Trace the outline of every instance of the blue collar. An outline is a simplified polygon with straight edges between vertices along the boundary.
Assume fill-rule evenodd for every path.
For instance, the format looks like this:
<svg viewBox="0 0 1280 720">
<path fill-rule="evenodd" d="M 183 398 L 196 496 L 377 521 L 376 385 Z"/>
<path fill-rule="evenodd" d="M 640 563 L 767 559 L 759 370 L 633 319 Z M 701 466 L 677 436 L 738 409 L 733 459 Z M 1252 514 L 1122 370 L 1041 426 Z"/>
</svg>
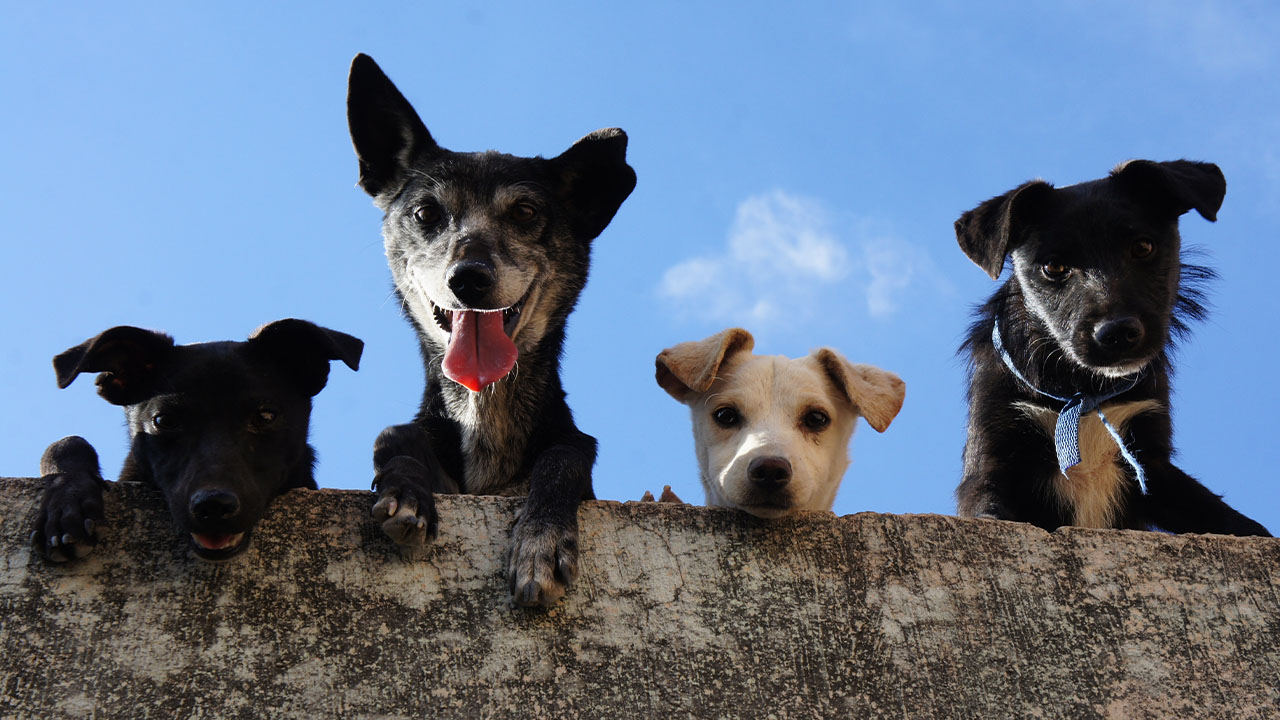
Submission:
<svg viewBox="0 0 1280 720">
<path fill-rule="evenodd" d="M 1121 455 L 1133 469 L 1142 493 L 1147 494 L 1146 477 L 1143 469 L 1124 442 L 1119 432 L 1106 418 L 1099 406 L 1103 403 L 1134 388 L 1143 377 L 1143 372 L 1139 371 L 1123 386 L 1106 394 L 1090 395 L 1078 392 L 1068 398 L 1046 392 L 1034 386 L 1018 371 L 1002 342 L 998 320 L 993 323 L 992 340 L 995 349 L 1006 366 L 1015 377 L 1034 392 L 1065 404 L 1059 413 L 1055 428 L 1054 443 L 1060 471 L 1065 476 L 1068 469 L 1082 462 L 1079 447 L 1079 425 L 1083 415 L 1095 411 L 1106 429 L 1118 445 Z"/>
</svg>

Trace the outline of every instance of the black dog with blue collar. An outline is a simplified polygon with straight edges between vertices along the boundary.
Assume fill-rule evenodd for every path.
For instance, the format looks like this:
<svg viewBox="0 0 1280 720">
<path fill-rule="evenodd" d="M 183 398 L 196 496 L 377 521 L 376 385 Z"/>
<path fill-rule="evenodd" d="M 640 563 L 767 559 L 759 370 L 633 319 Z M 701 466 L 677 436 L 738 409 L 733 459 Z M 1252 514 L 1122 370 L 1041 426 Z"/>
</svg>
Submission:
<svg viewBox="0 0 1280 720">
<path fill-rule="evenodd" d="M 1156 162 L 1137 160 L 1118 165 L 1107 177 L 1059 189 L 1037 179 L 965 212 L 954 225 L 962 251 L 996 280 L 1010 258 L 1013 271 L 1002 286 L 980 309 L 963 348 L 970 360 L 969 416 L 963 479 L 957 491 L 959 514 L 1029 522 L 1049 530 L 1064 525 L 1268 536 L 1266 528 L 1241 514 L 1172 463 L 1169 350 L 1175 338 L 1187 333 L 1187 321 L 1203 317 L 1199 283 L 1213 275 L 1208 269 L 1182 264 L 1178 218 L 1191 209 L 1213 222 L 1225 194 L 1225 181 L 1217 165 L 1190 161 Z"/>
</svg>

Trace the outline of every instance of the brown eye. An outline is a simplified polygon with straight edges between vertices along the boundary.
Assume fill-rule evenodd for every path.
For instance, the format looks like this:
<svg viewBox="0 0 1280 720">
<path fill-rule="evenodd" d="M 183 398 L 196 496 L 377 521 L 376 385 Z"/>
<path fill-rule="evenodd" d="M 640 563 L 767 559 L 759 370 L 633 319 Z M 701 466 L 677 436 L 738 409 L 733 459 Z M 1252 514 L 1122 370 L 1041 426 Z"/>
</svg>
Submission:
<svg viewBox="0 0 1280 720">
<path fill-rule="evenodd" d="M 259 430 L 267 429 L 275 423 L 277 418 L 277 413 L 273 410 L 269 408 L 260 408 L 250 419 L 250 424 L 252 429 Z"/>
<path fill-rule="evenodd" d="M 1135 241 L 1131 249 L 1132 256 L 1137 259 L 1141 259 L 1149 257 L 1155 252 L 1155 246 L 1149 239 L 1140 239 Z"/>
<path fill-rule="evenodd" d="M 538 214 L 537 208 L 533 205 L 525 202 L 514 204 L 511 211 L 512 216 L 517 222 L 526 223 L 532 221 Z"/>
<path fill-rule="evenodd" d="M 442 213 L 439 207 L 434 204 L 425 204 L 417 208 L 413 214 L 414 219 L 420 224 L 426 226 L 431 226 L 439 223 L 442 218 Z"/>
<path fill-rule="evenodd" d="M 1064 265 L 1052 261 L 1041 266 L 1042 273 L 1048 280 L 1058 281 L 1066 278 L 1070 271 L 1070 269 Z"/>
<path fill-rule="evenodd" d="M 802 421 L 805 427 L 813 431 L 820 431 L 826 428 L 830 422 L 830 418 L 825 412 L 818 410 L 811 410 L 803 416 Z"/>
<path fill-rule="evenodd" d="M 730 428 L 738 425 L 741 421 L 741 417 L 737 410 L 731 406 L 725 406 L 715 410 L 712 414 L 712 418 L 717 425 L 724 428 Z"/>
<path fill-rule="evenodd" d="M 181 429 L 180 419 L 176 414 L 168 412 L 161 412 L 152 416 L 151 421 L 153 426 L 157 431 L 164 432 L 172 432 Z"/>
</svg>

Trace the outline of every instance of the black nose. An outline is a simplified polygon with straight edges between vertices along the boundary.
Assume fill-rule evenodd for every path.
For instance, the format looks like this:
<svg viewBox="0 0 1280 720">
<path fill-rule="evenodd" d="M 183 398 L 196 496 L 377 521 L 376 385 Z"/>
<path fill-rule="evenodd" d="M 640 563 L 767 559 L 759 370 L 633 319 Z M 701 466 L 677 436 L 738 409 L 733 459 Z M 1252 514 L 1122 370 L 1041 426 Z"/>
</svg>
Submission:
<svg viewBox="0 0 1280 720">
<path fill-rule="evenodd" d="M 190 502 L 190 509 L 192 516 L 198 520 L 207 521 L 228 519 L 235 516 L 240 508 L 239 498 L 234 493 L 224 490 L 199 490 L 192 495 Z"/>
<path fill-rule="evenodd" d="M 447 281 L 451 290 L 462 304 L 475 307 L 484 303 L 486 296 L 495 284 L 495 273 L 493 267 L 485 263 L 472 260 L 465 260 L 456 263 L 450 268 Z"/>
<path fill-rule="evenodd" d="M 1143 326 L 1136 318 L 1130 317 L 1108 320 L 1096 324 L 1094 330 L 1094 340 L 1104 349 L 1114 352 L 1122 352 L 1130 350 L 1138 346 L 1141 342 L 1144 336 Z"/>
<path fill-rule="evenodd" d="M 752 483 L 758 488 L 765 491 L 775 491 L 788 483 L 791 477 L 792 469 L 790 462 L 786 458 L 778 457 L 759 457 L 752 460 L 748 467 L 748 476 Z"/>
</svg>

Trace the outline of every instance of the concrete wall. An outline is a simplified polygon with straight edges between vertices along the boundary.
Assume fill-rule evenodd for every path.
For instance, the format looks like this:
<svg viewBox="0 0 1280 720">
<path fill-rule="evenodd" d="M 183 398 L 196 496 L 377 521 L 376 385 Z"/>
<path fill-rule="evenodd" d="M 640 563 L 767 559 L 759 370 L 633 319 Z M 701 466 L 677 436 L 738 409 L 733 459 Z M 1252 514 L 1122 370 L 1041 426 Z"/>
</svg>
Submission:
<svg viewBox="0 0 1280 720">
<path fill-rule="evenodd" d="M 369 494 L 350 491 L 297 491 L 276 502 L 247 554 L 222 566 L 188 559 L 154 491 L 117 485 L 108 497 L 112 529 L 99 552 L 71 566 L 52 566 L 31 555 L 26 540 L 39 482 L 0 479 L 0 718 L 602 717 L 1061 717 L 1269 718 L 1280 714 L 1280 541 L 1078 530 L 1049 533 L 1021 525 L 936 516 L 822 515 L 770 524 L 727 511 L 654 503 L 587 502 L 581 510 L 583 561 L 580 579 L 560 606 L 547 612 L 508 609 L 501 566 L 506 533 L 519 501 L 505 498 L 441 497 L 440 539 L 423 560 L 403 561 L 368 518 Z"/>
</svg>

